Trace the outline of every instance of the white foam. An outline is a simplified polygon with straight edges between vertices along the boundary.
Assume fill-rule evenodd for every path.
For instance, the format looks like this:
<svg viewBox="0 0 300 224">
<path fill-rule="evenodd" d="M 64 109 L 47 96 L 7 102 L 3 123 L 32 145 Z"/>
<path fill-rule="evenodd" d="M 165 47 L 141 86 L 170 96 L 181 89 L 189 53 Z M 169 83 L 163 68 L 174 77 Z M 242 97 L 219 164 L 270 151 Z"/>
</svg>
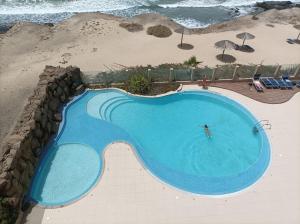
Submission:
<svg viewBox="0 0 300 224">
<path fill-rule="evenodd" d="M 182 25 L 188 28 L 203 28 L 208 26 L 212 23 L 204 23 L 192 18 L 181 18 L 177 17 L 179 18 L 174 18 L 173 20 Z"/>
<path fill-rule="evenodd" d="M 0 14 L 40 14 L 53 13 L 76 12 L 92 12 L 99 11 L 104 12 L 116 10 L 123 10 L 135 7 L 142 6 L 149 6 L 157 4 L 158 6 L 166 8 L 187 7 L 214 7 L 218 6 L 231 7 L 250 6 L 254 4 L 258 0 L 185 0 L 181 1 L 174 0 L 174 3 L 159 3 L 164 1 L 162 0 L 72 0 L 61 2 L 62 1 L 38 0 L 30 0 L 32 1 L 24 0 L 23 1 L 17 0 L 8 0 L 0 2 Z M 292 0 L 292 2 L 296 2 L 300 0 Z M 279 1 L 281 0 L 274 0 Z"/>
<path fill-rule="evenodd" d="M 95 0 L 72 0 L 74 1 L 61 2 L 57 3 L 53 2 L 41 1 L 38 3 L 17 3 L 13 1 L 8 1 L 2 4 L 0 8 L 0 14 L 8 14 L 12 15 L 17 14 L 42 14 L 53 13 L 76 12 L 92 12 L 99 11 L 103 12 L 115 10 L 124 10 L 130 8 L 134 6 L 138 6 L 136 0 Z"/>
</svg>

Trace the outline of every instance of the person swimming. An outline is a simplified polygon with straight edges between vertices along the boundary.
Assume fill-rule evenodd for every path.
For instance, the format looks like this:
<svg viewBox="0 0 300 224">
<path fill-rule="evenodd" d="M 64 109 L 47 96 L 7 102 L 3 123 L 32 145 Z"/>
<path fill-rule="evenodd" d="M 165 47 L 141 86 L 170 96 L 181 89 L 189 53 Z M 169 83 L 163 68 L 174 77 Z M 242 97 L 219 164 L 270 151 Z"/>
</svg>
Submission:
<svg viewBox="0 0 300 224">
<path fill-rule="evenodd" d="M 207 137 L 211 138 L 212 136 L 212 135 L 209 129 L 207 124 L 204 125 L 204 130 Z"/>
</svg>

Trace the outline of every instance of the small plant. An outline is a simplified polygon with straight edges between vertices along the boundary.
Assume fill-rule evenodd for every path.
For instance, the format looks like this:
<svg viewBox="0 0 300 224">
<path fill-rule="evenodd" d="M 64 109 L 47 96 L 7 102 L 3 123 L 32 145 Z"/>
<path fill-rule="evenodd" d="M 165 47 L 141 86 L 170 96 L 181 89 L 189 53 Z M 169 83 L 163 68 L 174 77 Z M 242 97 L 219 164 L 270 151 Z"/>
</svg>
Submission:
<svg viewBox="0 0 300 224">
<path fill-rule="evenodd" d="M 15 209 L 9 205 L 5 199 L 1 197 L 0 198 L 0 224 L 14 224 L 17 218 L 17 213 Z"/>
<path fill-rule="evenodd" d="M 132 93 L 137 94 L 148 94 L 151 89 L 151 81 L 144 76 L 142 75 L 133 75 L 129 80 L 127 86 L 127 90 Z"/>
<path fill-rule="evenodd" d="M 192 57 L 188 59 L 188 60 L 184 62 L 184 66 L 185 65 L 192 67 L 197 67 L 199 63 L 202 63 L 198 61 L 197 60 L 196 56 L 192 56 Z"/>
</svg>

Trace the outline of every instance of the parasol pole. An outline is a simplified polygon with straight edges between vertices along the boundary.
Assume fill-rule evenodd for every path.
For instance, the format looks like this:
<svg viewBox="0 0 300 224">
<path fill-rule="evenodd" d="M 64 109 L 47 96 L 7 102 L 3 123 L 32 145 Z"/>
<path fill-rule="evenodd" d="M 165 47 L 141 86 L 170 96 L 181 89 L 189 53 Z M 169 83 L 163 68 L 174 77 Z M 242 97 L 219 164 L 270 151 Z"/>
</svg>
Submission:
<svg viewBox="0 0 300 224">
<path fill-rule="evenodd" d="M 181 41 L 181 46 L 182 48 L 183 40 L 183 33 L 185 32 L 182 32 Z"/>
<path fill-rule="evenodd" d="M 246 34 L 243 39 L 242 47 L 243 45 L 244 47 L 244 45 L 246 38 Z"/>
</svg>

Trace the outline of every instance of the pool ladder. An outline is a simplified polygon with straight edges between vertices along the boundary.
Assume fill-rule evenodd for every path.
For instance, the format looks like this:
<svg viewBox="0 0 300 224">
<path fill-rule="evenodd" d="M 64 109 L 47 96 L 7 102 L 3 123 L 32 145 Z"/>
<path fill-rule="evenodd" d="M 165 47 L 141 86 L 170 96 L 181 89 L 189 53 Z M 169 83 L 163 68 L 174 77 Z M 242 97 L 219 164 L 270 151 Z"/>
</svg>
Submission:
<svg viewBox="0 0 300 224">
<path fill-rule="evenodd" d="M 263 129 L 268 129 L 269 131 L 272 127 L 271 122 L 270 124 L 269 120 L 261 120 L 255 124 L 253 128 L 254 131 L 257 132 Z"/>
</svg>

